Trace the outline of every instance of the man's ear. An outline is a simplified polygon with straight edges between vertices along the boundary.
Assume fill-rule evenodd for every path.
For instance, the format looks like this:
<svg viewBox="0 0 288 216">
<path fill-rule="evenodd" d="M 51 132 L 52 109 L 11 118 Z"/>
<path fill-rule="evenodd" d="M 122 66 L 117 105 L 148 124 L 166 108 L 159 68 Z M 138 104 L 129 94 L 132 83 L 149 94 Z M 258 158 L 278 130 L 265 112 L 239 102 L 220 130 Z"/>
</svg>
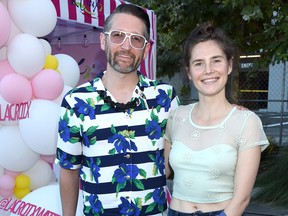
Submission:
<svg viewBox="0 0 288 216">
<path fill-rule="evenodd" d="M 105 47 L 106 39 L 105 35 L 102 31 L 100 34 L 100 46 L 103 51 L 105 51 Z"/>
<path fill-rule="evenodd" d="M 148 42 L 145 47 L 144 50 L 145 48 L 143 58 L 144 60 L 146 58 L 148 54 L 150 49 L 151 49 L 151 44 L 152 43 Z"/>
</svg>

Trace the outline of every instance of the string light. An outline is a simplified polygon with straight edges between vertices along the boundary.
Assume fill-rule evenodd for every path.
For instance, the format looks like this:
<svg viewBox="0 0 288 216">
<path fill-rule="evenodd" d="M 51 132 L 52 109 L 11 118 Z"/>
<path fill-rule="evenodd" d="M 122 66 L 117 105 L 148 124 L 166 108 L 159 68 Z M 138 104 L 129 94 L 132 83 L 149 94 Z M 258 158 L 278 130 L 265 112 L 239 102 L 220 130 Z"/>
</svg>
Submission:
<svg viewBox="0 0 288 216">
<path fill-rule="evenodd" d="M 62 42 L 60 37 L 58 37 L 58 40 L 56 46 L 57 49 L 60 50 L 62 49 Z"/>
<path fill-rule="evenodd" d="M 83 38 L 83 42 L 82 46 L 85 48 L 87 48 L 89 45 L 89 41 L 86 34 L 85 34 Z"/>
</svg>

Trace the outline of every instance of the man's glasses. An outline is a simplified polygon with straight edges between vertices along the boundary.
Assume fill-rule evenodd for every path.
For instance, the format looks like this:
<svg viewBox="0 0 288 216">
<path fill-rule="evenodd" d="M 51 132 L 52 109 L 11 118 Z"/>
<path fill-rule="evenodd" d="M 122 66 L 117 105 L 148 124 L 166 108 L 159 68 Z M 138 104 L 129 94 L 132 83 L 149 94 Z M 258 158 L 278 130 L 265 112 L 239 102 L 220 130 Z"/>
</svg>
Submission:
<svg viewBox="0 0 288 216">
<path fill-rule="evenodd" d="M 127 32 L 123 31 L 115 30 L 113 30 L 109 32 L 105 32 L 105 35 L 108 35 L 109 40 L 112 44 L 121 45 L 122 45 L 128 36 L 129 40 L 129 41 L 132 48 L 139 50 L 143 49 L 147 43 L 148 42 L 144 36 Z"/>
</svg>

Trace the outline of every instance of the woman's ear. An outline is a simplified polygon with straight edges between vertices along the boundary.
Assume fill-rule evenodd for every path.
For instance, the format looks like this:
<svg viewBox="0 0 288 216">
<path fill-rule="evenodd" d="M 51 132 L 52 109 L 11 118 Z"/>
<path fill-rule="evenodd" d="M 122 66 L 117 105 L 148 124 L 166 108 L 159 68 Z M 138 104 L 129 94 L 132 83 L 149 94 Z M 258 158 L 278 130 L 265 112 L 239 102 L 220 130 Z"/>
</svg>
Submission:
<svg viewBox="0 0 288 216">
<path fill-rule="evenodd" d="M 189 68 L 187 67 L 185 67 L 185 71 L 187 76 L 190 81 L 192 81 L 192 77 L 190 73 L 189 72 Z"/>
<path fill-rule="evenodd" d="M 233 58 L 229 60 L 228 65 L 228 75 L 230 75 L 232 73 L 233 69 Z"/>
</svg>

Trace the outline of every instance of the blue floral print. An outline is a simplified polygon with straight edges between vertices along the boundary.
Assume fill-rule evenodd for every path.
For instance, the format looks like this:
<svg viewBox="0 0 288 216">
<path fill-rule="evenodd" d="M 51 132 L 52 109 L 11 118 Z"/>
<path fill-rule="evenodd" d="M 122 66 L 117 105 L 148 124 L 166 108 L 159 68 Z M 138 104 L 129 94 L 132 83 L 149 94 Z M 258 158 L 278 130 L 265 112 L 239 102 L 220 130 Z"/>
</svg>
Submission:
<svg viewBox="0 0 288 216">
<path fill-rule="evenodd" d="M 84 116 L 89 116 L 91 120 L 92 119 L 95 119 L 95 111 L 93 106 L 95 106 L 93 99 L 88 99 L 86 104 L 82 99 L 75 97 L 75 100 L 78 102 L 75 104 L 75 108 L 77 111 L 79 116 L 82 120 L 82 121 L 84 120 Z"/>
<path fill-rule="evenodd" d="M 164 148 L 163 139 L 169 111 L 179 106 L 178 99 L 172 86 L 151 80 L 139 73 L 139 80 L 134 93 L 146 95 L 140 98 L 141 104 L 133 109 L 123 112 L 117 111 L 101 98 L 98 91 L 105 91 L 101 78 L 105 72 L 101 72 L 94 80 L 83 84 L 71 90 L 64 98 L 61 107 L 59 123 L 59 133 L 57 151 L 57 162 L 63 167 L 69 169 L 79 169 L 81 183 L 83 194 L 83 214 L 89 216 L 102 216 L 117 215 L 125 216 L 164 215 L 167 205 L 165 194 Z"/>
<path fill-rule="evenodd" d="M 118 166 L 120 167 L 114 171 L 114 174 L 112 178 L 112 184 L 117 183 L 116 190 L 117 195 L 119 193 L 121 189 L 125 188 L 127 182 L 133 183 L 138 189 L 144 190 L 144 186 L 142 182 L 138 179 L 135 178 L 140 174 L 142 177 L 146 178 L 146 171 L 138 168 L 136 165 L 128 165 L 124 163 L 122 163 Z"/>
<path fill-rule="evenodd" d="M 91 177 L 92 175 L 96 183 L 100 183 L 99 182 L 98 178 L 102 175 L 98 172 L 100 171 L 100 167 L 98 166 L 100 162 L 98 160 L 98 164 L 94 163 L 94 161 L 91 157 L 90 160 L 90 165 Z"/>
<path fill-rule="evenodd" d="M 158 89 L 159 95 L 156 96 L 157 102 L 160 106 L 165 108 L 165 112 L 168 112 L 169 109 L 171 104 L 171 100 L 169 96 L 164 90 L 160 89 Z"/>
<path fill-rule="evenodd" d="M 159 139 L 161 136 L 161 128 L 155 120 L 150 120 L 152 121 L 148 121 L 148 122 L 145 126 L 145 131 L 148 135 L 149 139 L 153 140 L 155 139 Z"/>
<path fill-rule="evenodd" d="M 72 162 L 76 161 L 75 160 L 71 160 L 73 161 L 67 159 L 67 155 L 64 151 L 62 154 L 61 153 L 59 157 L 60 161 L 59 159 L 60 166 L 66 169 L 69 169 L 73 167 Z"/>
<path fill-rule="evenodd" d="M 115 150 L 119 153 L 123 152 L 125 155 L 128 149 L 129 150 L 137 151 L 137 146 L 134 144 L 136 143 L 131 140 L 135 138 L 135 131 L 128 131 L 126 130 L 120 131 L 117 133 L 116 129 L 112 124 L 111 129 L 111 131 L 114 135 L 108 138 L 108 143 L 112 143 L 114 144 L 114 148 L 109 151 L 109 154 L 113 154 L 112 155 L 116 153 Z M 129 140 L 129 141 L 126 139 L 127 137 Z"/>
<path fill-rule="evenodd" d="M 136 204 L 131 201 L 131 203 L 126 199 L 123 197 L 120 198 L 122 203 L 119 206 L 120 211 L 121 215 L 122 216 L 139 216 L 140 212 Z"/>
<path fill-rule="evenodd" d="M 84 211 L 86 214 L 92 212 L 92 213 L 94 216 L 98 216 L 102 214 L 104 211 L 102 204 L 97 195 L 90 195 L 88 198 L 88 199 L 90 206 L 85 206 Z"/>
<path fill-rule="evenodd" d="M 70 138 L 70 133 L 67 123 L 64 119 L 60 119 L 59 122 L 59 129 L 61 140 L 62 138 L 64 142 L 67 142 Z"/>
</svg>

